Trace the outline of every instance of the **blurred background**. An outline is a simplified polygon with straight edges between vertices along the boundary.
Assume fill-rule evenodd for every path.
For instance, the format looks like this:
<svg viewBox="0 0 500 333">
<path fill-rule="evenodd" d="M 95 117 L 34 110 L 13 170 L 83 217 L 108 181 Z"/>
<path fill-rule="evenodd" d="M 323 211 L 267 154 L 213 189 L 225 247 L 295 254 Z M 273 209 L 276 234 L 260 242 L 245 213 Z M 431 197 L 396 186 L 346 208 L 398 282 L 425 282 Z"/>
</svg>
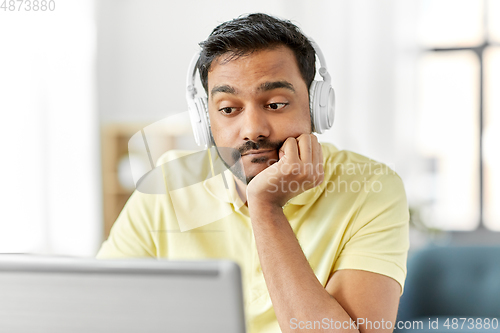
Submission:
<svg viewBox="0 0 500 333">
<path fill-rule="evenodd" d="M 500 0 L 356 0 L 352 1 L 332 0 L 173 1 L 157 0 L 52 0 L 53 10 L 28 12 L 6 4 L 0 11 L 0 93 L 1 131 L 0 252 L 94 256 L 133 188 L 128 158 L 128 139 L 145 126 L 186 111 L 185 92 L 186 70 L 199 42 L 205 39 L 216 25 L 245 13 L 263 12 L 291 20 L 320 45 L 326 57 L 337 98 L 335 126 L 320 139 L 387 164 L 396 170 L 405 183 L 411 211 L 411 250 L 431 244 L 498 244 L 500 240 L 500 92 Z M 190 129 L 185 118 L 178 117 L 158 140 L 163 149 L 190 148 L 192 144 Z"/>
</svg>

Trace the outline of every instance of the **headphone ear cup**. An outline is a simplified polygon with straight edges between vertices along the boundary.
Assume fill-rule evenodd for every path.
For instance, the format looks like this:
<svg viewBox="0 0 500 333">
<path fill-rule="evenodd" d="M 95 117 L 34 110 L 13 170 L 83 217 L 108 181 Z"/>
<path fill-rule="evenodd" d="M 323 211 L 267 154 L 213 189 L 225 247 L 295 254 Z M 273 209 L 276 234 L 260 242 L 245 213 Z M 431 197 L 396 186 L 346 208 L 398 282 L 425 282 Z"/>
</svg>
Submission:
<svg viewBox="0 0 500 333">
<path fill-rule="evenodd" d="M 200 119 L 199 128 L 200 146 L 205 146 L 207 150 L 212 147 L 212 138 L 210 133 L 210 129 L 208 115 L 208 107 L 207 98 L 203 97 L 199 97 L 201 98 L 196 98 L 197 109 L 199 110 Z"/>
<path fill-rule="evenodd" d="M 311 83 L 310 90 L 310 104 L 311 116 L 313 127 L 313 131 L 320 134 L 332 127 L 334 118 L 335 100 L 335 95 L 333 90 L 330 85 L 322 81 L 316 81 L 316 80 Z"/>
<path fill-rule="evenodd" d="M 195 98 L 189 101 L 188 102 L 188 109 L 194 135 L 196 143 L 200 146 L 209 149 L 212 145 L 212 139 L 211 139 L 208 121 L 208 114 L 207 103 L 206 98 Z"/>
<path fill-rule="evenodd" d="M 320 128 L 318 122 L 320 118 L 319 111 L 319 100 L 318 96 L 319 94 L 318 87 L 321 86 L 322 82 L 314 80 L 311 84 L 309 91 L 310 106 L 311 122 L 313 126 L 312 130 L 314 131 L 312 132 L 318 132 L 318 128 Z"/>
</svg>

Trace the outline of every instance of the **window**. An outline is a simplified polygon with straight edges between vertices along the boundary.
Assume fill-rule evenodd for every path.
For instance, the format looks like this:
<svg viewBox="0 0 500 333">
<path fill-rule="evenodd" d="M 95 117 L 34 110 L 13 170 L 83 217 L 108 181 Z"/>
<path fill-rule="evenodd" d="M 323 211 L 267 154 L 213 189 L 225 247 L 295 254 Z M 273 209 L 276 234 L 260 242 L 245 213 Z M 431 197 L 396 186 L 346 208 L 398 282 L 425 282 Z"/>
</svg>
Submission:
<svg viewBox="0 0 500 333">
<path fill-rule="evenodd" d="M 500 140 L 500 98 L 498 93 L 500 90 L 500 47 L 489 47 L 485 52 L 485 89 L 484 140 L 484 223 L 486 227 L 495 230 L 500 231 L 500 154 L 498 153 Z"/>
<path fill-rule="evenodd" d="M 500 139 L 500 98 L 492 91 L 500 91 L 500 1 L 449 0 L 435 1 L 426 0 L 421 2 L 419 21 L 419 42 L 425 48 L 419 60 L 419 74 L 418 83 L 419 97 L 417 133 L 417 144 L 419 153 L 428 163 L 426 190 L 426 206 L 429 212 L 427 222 L 430 226 L 448 230 L 472 230 L 483 226 L 493 230 L 500 230 L 500 207 L 494 203 L 500 203 L 500 158 L 497 152 Z"/>
</svg>

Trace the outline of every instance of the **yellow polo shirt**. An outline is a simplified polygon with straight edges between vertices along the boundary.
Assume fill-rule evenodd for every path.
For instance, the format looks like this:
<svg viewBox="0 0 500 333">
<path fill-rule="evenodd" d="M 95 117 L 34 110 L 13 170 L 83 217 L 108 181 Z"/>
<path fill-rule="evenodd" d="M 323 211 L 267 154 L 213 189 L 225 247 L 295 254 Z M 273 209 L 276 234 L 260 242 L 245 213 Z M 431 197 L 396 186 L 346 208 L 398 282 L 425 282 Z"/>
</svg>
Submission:
<svg viewBox="0 0 500 333">
<path fill-rule="evenodd" d="M 342 269 L 358 269 L 386 275 L 396 280 L 403 290 L 406 273 L 406 262 L 409 245 L 409 215 L 404 187 L 399 176 L 385 165 L 349 151 L 340 151 L 330 144 L 323 144 L 325 180 L 322 184 L 291 199 L 284 207 L 284 213 L 296 235 L 303 251 L 318 279 L 324 286 L 335 271 Z M 228 188 L 220 181 L 221 175 L 195 185 L 194 190 L 176 194 L 174 199 L 168 194 L 143 194 L 135 190 L 112 228 L 110 236 L 103 244 L 97 258 L 156 257 L 175 259 L 225 258 L 237 261 L 242 271 L 246 317 L 249 333 L 280 332 L 260 265 L 247 207 L 239 200 L 232 177 L 228 170 L 226 177 Z M 183 228 L 178 221 L 180 203 L 185 205 L 184 210 L 193 211 L 193 221 L 203 218 L 196 211 L 223 217 L 216 221 L 196 228 Z M 187 152 L 170 151 L 157 162 L 158 166 L 170 160 L 185 156 Z M 204 207 L 201 211 L 195 207 Z"/>
</svg>

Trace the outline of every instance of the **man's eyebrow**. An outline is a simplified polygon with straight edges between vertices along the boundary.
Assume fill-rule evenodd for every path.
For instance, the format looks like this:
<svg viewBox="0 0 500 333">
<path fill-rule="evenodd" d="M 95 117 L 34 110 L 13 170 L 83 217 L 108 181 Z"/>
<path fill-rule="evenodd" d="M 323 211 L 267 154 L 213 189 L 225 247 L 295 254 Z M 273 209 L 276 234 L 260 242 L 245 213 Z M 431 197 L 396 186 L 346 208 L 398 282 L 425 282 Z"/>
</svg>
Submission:
<svg viewBox="0 0 500 333">
<path fill-rule="evenodd" d="M 235 95 L 236 94 L 236 90 L 232 87 L 228 85 L 218 85 L 220 86 L 215 86 L 211 91 L 211 96 L 213 99 L 214 94 L 219 93 L 226 93 Z"/>
<path fill-rule="evenodd" d="M 291 83 L 287 81 L 275 81 L 273 82 L 265 82 L 258 87 L 257 90 L 264 92 L 282 88 L 287 89 L 295 93 L 295 89 Z M 228 85 L 219 85 L 214 87 L 211 91 L 211 95 L 212 99 L 216 93 L 226 93 L 234 95 L 236 94 L 236 90 L 232 87 Z"/>
<path fill-rule="evenodd" d="M 290 82 L 286 81 L 276 81 L 274 82 L 266 82 L 260 85 L 258 89 L 260 91 L 268 91 L 281 88 L 287 89 L 295 93 L 295 90 L 293 86 Z"/>
</svg>

